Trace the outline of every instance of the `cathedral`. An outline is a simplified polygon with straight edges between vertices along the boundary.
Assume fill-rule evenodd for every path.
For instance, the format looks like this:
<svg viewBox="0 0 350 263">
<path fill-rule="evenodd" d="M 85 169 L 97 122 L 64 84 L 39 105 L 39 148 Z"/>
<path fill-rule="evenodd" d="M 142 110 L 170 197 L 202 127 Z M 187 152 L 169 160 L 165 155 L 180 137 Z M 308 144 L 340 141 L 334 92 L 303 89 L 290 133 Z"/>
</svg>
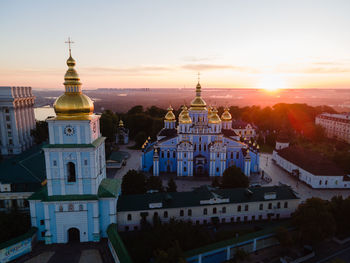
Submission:
<svg viewBox="0 0 350 263">
<path fill-rule="evenodd" d="M 259 146 L 251 141 L 244 140 L 241 143 L 240 136 L 236 134 L 232 127 L 232 117 L 227 107 L 220 117 L 216 108 L 208 106 L 201 96 L 201 86 L 199 82 L 196 87 L 196 97 L 191 101 L 190 108 L 183 106 L 178 118 L 178 125 L 176 125 L 176 118 L 170 105 L 164 119 L 164 128 L 158 133 L 156 141 L 152 142 L 147 139 L 142 147 L 141 168 L 144 172 L 151 172 L 155 176 L 162 174 L 175 174 L 178 176 L 221 176 L 227 167 L 235 165 L 240 168 L 246 176 L 250 176 L 250 173 L 259 173 Z"/>
<path fill-rule="evenodd" d="M 55 101 L 54 107 L 57 117 L 48 117 L 49 143 L 43 147 L 46 166 L 46 185 L 39 191 L 29 197 L 29 201 L 32 227 L 38 227 L 38 240 L 44 240 L 46 244 L 57 243 L 65 243 L 69 241 L 99 241 L 101 237 L 106 237 L 106 230 L 109 225 L 116 222 L 116 213 L 117 200 L 120 190 L 120 180 L 106 179 L 105 138 L 100 135 L 100 116 L 93 113 L 94 107 L 92 100 L 82 92 L 80 79 L 75 69 L 75 60 L 70 56 L 67 61 L 68 69 L 64 78 L 65 93 Z"/>
</svg>

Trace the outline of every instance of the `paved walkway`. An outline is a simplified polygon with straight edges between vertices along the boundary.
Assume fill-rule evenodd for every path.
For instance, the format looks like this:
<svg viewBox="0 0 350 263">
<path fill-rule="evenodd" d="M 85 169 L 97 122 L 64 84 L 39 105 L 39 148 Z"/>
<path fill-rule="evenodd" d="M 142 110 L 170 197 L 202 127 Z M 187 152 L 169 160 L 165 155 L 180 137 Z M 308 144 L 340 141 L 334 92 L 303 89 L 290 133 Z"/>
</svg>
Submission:
<svg viewBox="0 0 350 263">
<path fill-rule="evenodd" d="M 260 159 L 260 167 L 272 180 L 268 185 L 277 185 L 280 183 L 286 184 L 292 187 L 300 196 L 302 200 L 305 200 L 312 197 L 318 197 L 323 199 L 330 200 L 333 196 L 340 195 L 344 197 L 350 196 L 350 189 L 329 189 L 331 190 L 325 189 L 313 189 L 304 183 L 298 180 L 290 175 L 284 170 L 275 164 L 272 160 L 272 154 L 261 154 Z"/>
<path fill-rule="evenodd" d="M 126 160 L 126 165 L 119 169 L 106 169 L 108 170 L 112 170 L 107 172 L 108 174 L 113 173 L 115 174 L 110 177 L 119 178 L 121 178 L 131 169 L 139 170 L 141 163 L 141 158 L 142 154 L 141 150 L 135 150 L 127 148 L 130 147 L 134 145 L 134 141 L 129 141 L 129 144 L 125 145 L 120 145 L 119 151 L 129 152 L 130 156 L 131 157 Z"/>
</svg>

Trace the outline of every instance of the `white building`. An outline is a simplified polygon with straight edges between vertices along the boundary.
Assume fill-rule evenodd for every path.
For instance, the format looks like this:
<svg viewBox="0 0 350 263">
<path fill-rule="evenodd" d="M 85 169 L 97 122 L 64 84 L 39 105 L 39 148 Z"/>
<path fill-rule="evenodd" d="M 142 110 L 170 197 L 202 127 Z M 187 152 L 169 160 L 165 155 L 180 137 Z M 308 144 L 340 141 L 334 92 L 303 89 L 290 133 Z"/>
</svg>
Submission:
<svg viewBox="0 0 350 263">
<path fill-rule="evenodd" d="M 340 140 L 347 141 L 345 142 L 350 143 L 350 113 L 342 114 L 336 114 L 324 113 L 317 116 L 316 115 L 315 123 L 321 126 L 325 129 L 326 136 L 330 138 L 334 138 Z"/>
<path fill-rule="evenodd" d="M 232 128 L 236 134 L 240 137 L 241 137 L 245 138 L 249 140 L 256 137 L 256 127 L 251 124 L 240 120 L 236 120 L 232 122 Z"/>
<path fill-rule="evenodd" d="M 2 155 L 18 154 L 27 149 L 33 145 L 33 140 L 30 133 L 32 129 L 35 129 L 35 120 L 33 107 L 35 98 L 32 93 L 31 87 L 6 87 L 2 86 L 0 89 L 0 150 Z"/>
<path fill-rule="evenodd" d="M 277 165 L 313 188 L 319 188 L 323 189 L 327 188 L 350 188 L 350 177 L 345 172 L 329 159 L 318 153 L 296 146 L 287 147 L 276 149 L 273 153 L 273 159 Z"/>
<path fill-rule="evenodd" d="M 244 222 L 271 219 L 288 218 L 297 209 L 300 200 L 296 193 L 288 186 L 280 186 L 249 188 L 223 189 L 218 189 L 207 186 L 203 186 L 190 192 L 158 193 L 154 193 L 135 195 L 120 195 L 118 202 L 118 231 L 139 230 L 142 217 L 151 224 L 154 216 L 158 216 L 161 222 L 168 222 L 172 218 L 186 221 L 190 220 L 194 224 L 199 224 L 224 223 Z"/>
</svg>

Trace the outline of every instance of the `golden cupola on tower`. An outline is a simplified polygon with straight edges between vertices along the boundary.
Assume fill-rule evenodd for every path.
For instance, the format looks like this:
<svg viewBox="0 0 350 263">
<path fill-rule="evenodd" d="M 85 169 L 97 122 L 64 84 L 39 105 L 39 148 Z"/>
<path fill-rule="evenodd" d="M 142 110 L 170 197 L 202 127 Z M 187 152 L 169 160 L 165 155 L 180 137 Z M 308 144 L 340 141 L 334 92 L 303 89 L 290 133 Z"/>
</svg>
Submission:
<svg viewBox="0 0 350 263">
<path fill-rule="evenodd" d="M 218 114 L 218 112 L 216 108 L 215 107 L 212 111 L 212 113 L 209 119 L 209 123 L 213 124 L 217 124 L 221 123 L 221 120 Z"/>
<path fill-rule="evenodd" d="M 229 108 L 227 107 L 225 107 L 223 114 L 221 116 L 221 120 L 224 121 L 231 121 L 232 119 L 232 117 L 229 111 Z"/>
<path fill-rule="evenodd" d="M 201 94 L 201 86 L 199 82 L 198 83 L 196 87 L 196 96 L 191 102 L 191 106 L 190 110 L 206 110 L 206 102 L 202 99 Z"/>
<path fill-rule="evenodd" d="M 165 121 L 171 122 L 176 121 L 176 118 L 173 112 L 173 109 L 170 105 L 168 109 L 167 109 L 168 111 L 165 116 Z"/>
<path fill-rule="evenodd" d="M 64 83 L 65 89 L 65 93 L 58 98 L 57 99 L 54 104 L 54 109 L 58 119 L 88 119 L 93 113 L 94 108 L 93 101 L 89 97 L 82 93 L 80 79 L 78 74 L 74 67 L 76 63 L 72 57 L 70 51 L 70 55 L 67 61 L 68 69 L 64 77 L 65 82 Z"/>
<path fill-rule="evenodd" d="M 184 106 L 182 111 L 179 116 L 179 123 L 182 124 L 191 124 L 192 122 L 192 120 L 189 114 L 188 110 L 186 106 Z"/>
</svg>

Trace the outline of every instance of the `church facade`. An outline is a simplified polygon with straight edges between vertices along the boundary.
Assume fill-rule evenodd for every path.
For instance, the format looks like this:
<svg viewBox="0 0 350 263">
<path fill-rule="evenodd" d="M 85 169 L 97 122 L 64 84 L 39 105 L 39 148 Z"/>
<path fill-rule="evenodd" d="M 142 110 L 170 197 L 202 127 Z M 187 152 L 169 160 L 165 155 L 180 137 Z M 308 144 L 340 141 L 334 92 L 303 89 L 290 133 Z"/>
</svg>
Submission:
<svg viewBox="0 0 350 263">
<path fill-rule="evenodd" d="M 75 60 L 70 56 L 67 61 L 68 69 L 65 75 L 65 93 L 56 100 L 54 107 L 57 117 L 52 117 L 47 119 L 49 130 L 49 144 L 43 147 L 46 167 L 46 185 L 39 191 L 33 194 L 29 199 L 31 219 L 32 226 L 38 227 L 38 240 L 44 240 L 46 244 L 57 243 L 65 243 L 72 240 L 84 242 L 91 241 L 99 241 L 101 237 L 106 237 L 106 231 L 109 224 L 116 223 L 116 208 L 120 182 L 116 180 L 106 179 L 105 154 L 105 138 L 101 136 L 100 129 L 99 116 L 93 113 L 94 107 L 92 100 L 82 93 L 80 80 L 75 68 Z"/>
<path fill-rule="evenodd" d="M 201 96 L 201 86 L 199 81 L 196 87 L 196 96 L 192 101 L 189 109 L 184 105 L 178 119 L 178 125 L 176 125 L 176 118 L 171 107 L 168 108 L 168 111 L 164 119 L 164 127 L 157 136 L 157 140 L 153 142 L 147 140 L 142 147 L 141 168 L 143 172 L 151 172 L 154 176 L 158 176 L 163 173 L 172 174 L 179 176 L 221 176 L 227 167 L 234 165 L 241 168 L 245 175 L 250 176 L 250 174 L 259 172 L 259 146 L 254 143 L 248 142 L 241 142 L 239 137 L 232 128 L 232 118 L 227 107 L 220 118 L 216 108 L 208 107 L 206 103 Z"/>
</svg>

